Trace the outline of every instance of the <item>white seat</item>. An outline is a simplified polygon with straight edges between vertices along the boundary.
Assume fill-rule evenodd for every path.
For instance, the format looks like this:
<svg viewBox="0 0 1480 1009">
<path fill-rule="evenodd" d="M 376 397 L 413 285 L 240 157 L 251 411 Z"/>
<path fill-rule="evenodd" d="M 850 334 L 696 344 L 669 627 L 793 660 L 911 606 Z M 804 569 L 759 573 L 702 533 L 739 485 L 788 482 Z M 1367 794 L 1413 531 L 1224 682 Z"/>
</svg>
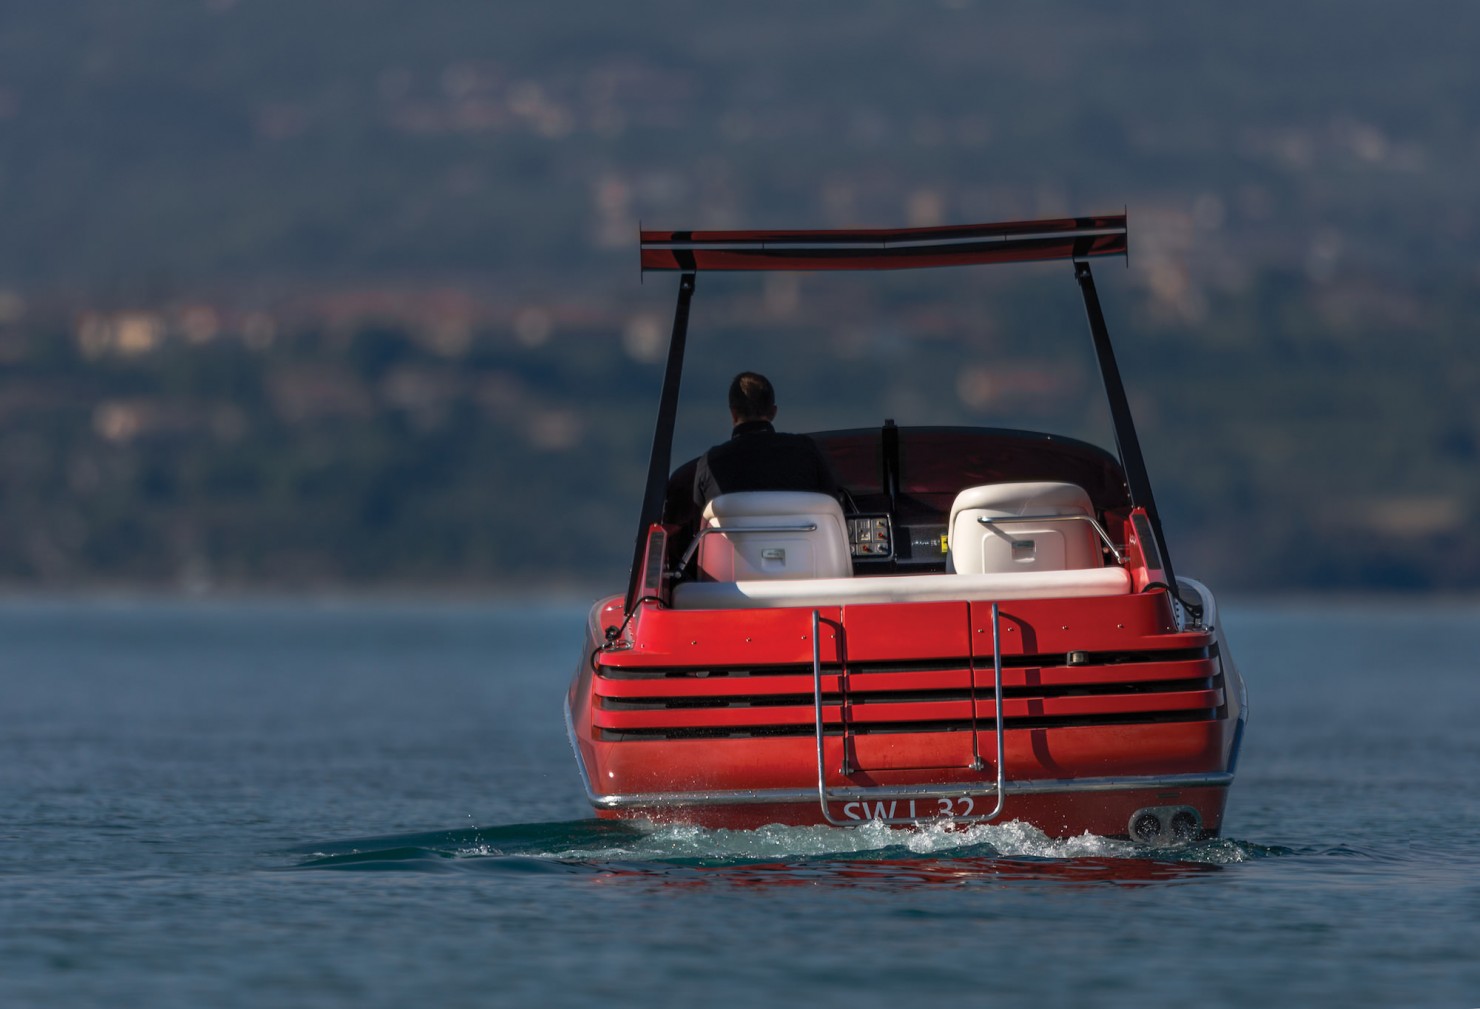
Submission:
<svg viewBox="0 0 1480 1009">
<path fill-rule="evenodd" d="M 1093 504 L 1082 487 L 1062 482 L 1021 482 L 976 486 L 960 491 L 953 504 L 949 524 L 949 558 L 956 573 L 970 574 L 1089 569 L 1103 566 L 1097 533 L 1087 519 L 1094 517 Z M 978 519 L 1030 519 L 985 525 Z"/>
<path fill-rule="evenodd" d="M 762 491 L 725 494 L 710 500 L 704 511 L 698 555 L 699 568 L 705 577 L 717 581 L 812 579 L 850 577 L 853 571 L 845 518 L 838 502 L 829 495 L 794 491 Z M 755 532 L 703 532 L 707 529 L 740 530 L 751 529 Z"/>
</svg>

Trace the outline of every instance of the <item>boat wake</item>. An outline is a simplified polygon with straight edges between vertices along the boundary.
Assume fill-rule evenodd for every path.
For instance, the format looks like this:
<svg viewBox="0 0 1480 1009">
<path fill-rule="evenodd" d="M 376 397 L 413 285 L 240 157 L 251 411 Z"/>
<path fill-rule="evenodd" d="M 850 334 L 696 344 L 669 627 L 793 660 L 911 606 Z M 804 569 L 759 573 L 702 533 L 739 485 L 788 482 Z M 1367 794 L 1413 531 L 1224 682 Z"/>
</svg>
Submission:
<svg viewBox="0 0 1480 1009">
<path fill-rule="evenodd" d="M 900 830 L 877 823 L 850 828 L 771 826 L 745 831 L 583 820 L 567 822 L 508 825 L 308 844 L 288 851 L 300 859 L 289 868 L 303 870 L 560 873 L 761 883 L 809 882 L 862 883 L 956 883 L 979 879 L 1037 879 L 1084 883 L 1170 882 L 1217 871 L 1228 865 L 1295 852 L 1231 839 L 1216 839 L 1174 848 L 1152 848 L 1088 834 L 1057 840 L 1022 822 L 955 827 L 938 823 Z"/>
</svg>

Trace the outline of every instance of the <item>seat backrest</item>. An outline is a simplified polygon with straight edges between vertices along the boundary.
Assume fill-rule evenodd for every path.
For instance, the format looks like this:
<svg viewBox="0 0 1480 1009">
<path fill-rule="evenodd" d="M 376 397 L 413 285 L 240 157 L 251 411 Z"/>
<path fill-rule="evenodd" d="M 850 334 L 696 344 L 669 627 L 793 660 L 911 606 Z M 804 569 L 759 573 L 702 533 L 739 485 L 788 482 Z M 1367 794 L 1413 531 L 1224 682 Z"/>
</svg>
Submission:
<svg viewBox="0 0 1480 1009">
<path fill-rule="evenodd" d="M 1097 534 L 1090 523 L 1081 519 L 1034 521 L 1030 517 L 1094 516 L 1093 506 L 1086 492 L 1076 485 L 1056 482 L 1018 482 L 970 487 L 960 492 L 953 503 L 949 527 L 950 565 L 957 573 L 972 574 L 1093 568 L 1103 566 Z M 990 525 L 978 520 L 983 519 L 1015 519 Z"/>
<path fill-rule="evenodd" d="M 698 552 L 699 570 L 708 578 L 718 581 L 851 577 L 852 565 L 845 519 L 839 503 L 829 495 L 795 491 L 752 491 L 722 495 L 711 500 L 705 508 L 701 529 L 717 528 L 734 532 L 703 532 Z"/>
</svg>

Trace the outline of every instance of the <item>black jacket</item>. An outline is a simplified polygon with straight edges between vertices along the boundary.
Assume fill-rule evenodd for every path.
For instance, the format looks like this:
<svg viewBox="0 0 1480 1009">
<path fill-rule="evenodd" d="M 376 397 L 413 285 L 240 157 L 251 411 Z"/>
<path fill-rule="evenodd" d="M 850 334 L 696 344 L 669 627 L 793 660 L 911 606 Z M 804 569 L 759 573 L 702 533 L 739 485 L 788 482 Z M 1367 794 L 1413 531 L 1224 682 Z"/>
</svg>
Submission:
<svg viewBox="0 0 1480 1009">
<path fill-rule="evenodd" d="M 678 468 L 669 483 L 665 514 L 667 521 L 694 526 L 708 501 L 722 494 L 745 491 L 776 490 L 810 491 L 836 496 L 838 488 L 828 460 L 812 439 L 804 435 L 777 432 L 767 421 L 750 421 L 736 425 L 729 441 L 713 447 L 702 456 Z"/>
</svg>

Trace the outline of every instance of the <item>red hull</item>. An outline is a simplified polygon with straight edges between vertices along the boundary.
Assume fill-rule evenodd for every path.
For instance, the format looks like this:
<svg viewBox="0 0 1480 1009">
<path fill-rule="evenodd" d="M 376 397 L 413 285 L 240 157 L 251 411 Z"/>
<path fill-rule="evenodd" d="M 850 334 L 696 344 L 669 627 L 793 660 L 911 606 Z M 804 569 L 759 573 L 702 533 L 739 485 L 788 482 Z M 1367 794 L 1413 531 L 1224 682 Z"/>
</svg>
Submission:
<svg viewBox="0 0 1480 1009">
<path fill-rule="evenodd" d="M 827 807 L 819 795 L 810 609 L 684 612 L 645 602 L 619 648 L 603 648 L 606 627 L 621 624 L 621 600 L 612 599 L 592 610 L 587 654 L 569 693 L 570 729 L 589 795 L 598 816 L 741 829 L 764 825 L 979 819 L 996 806 L 996 735 L 990 603 L 952 602 L 841 606 L 820 612 L 821 755 Z M 1136 817 L 1149 810 L 1165 822 L 1143 840 L 1168 840 L 1173 815 L 1205 837 L 1219 833 L 1237 742 L 1242 686 L 1212 630 L 1177 631 L 1165 592 L 1087 599 L 1024 600 L 1001 604 L 1004 804 L 993 822 L 1024 821 L 1052 836 L 1133 836 Z"/>
<path fill-rule="evenodd" d="M 1226 787 L 1176 790 L 1135 789 L 1114 793 L 1051 795 L 1028 795 L 1008 798 L 1003 811 L 993 822 L 1027 822 L 1051 838 L 1069 838 L 1087 833 L 1104 837 L 1128 837 L 1128 825 L 1139 810 L 1175 806 L 1196 808 L 1202 820 L 1201 837 L 1219 835 L 1227 791 Z M 597 809 L 595 814 L 601 819 L 642 820 L 658 824 L 678 823 L 713 829 L 750 830 L 773 824 L 806 826 L 824 824 L 816 798 L 809 802 L 747 805 L 629 807 L 621 810 Z M 837 804 L 837 814 L 861 825 L 875 818 L 910 819 L 909 800 L 868 800 L 866 804 Z M 932 801 L 915 800 L 919 823 L 947 819 Z M 989 796 L 977 798 L 976 809 L 990 809 L 995 800 Z M 954 803 L 957 810 L 964 808 L 959 800 Z"/>
</svg>

